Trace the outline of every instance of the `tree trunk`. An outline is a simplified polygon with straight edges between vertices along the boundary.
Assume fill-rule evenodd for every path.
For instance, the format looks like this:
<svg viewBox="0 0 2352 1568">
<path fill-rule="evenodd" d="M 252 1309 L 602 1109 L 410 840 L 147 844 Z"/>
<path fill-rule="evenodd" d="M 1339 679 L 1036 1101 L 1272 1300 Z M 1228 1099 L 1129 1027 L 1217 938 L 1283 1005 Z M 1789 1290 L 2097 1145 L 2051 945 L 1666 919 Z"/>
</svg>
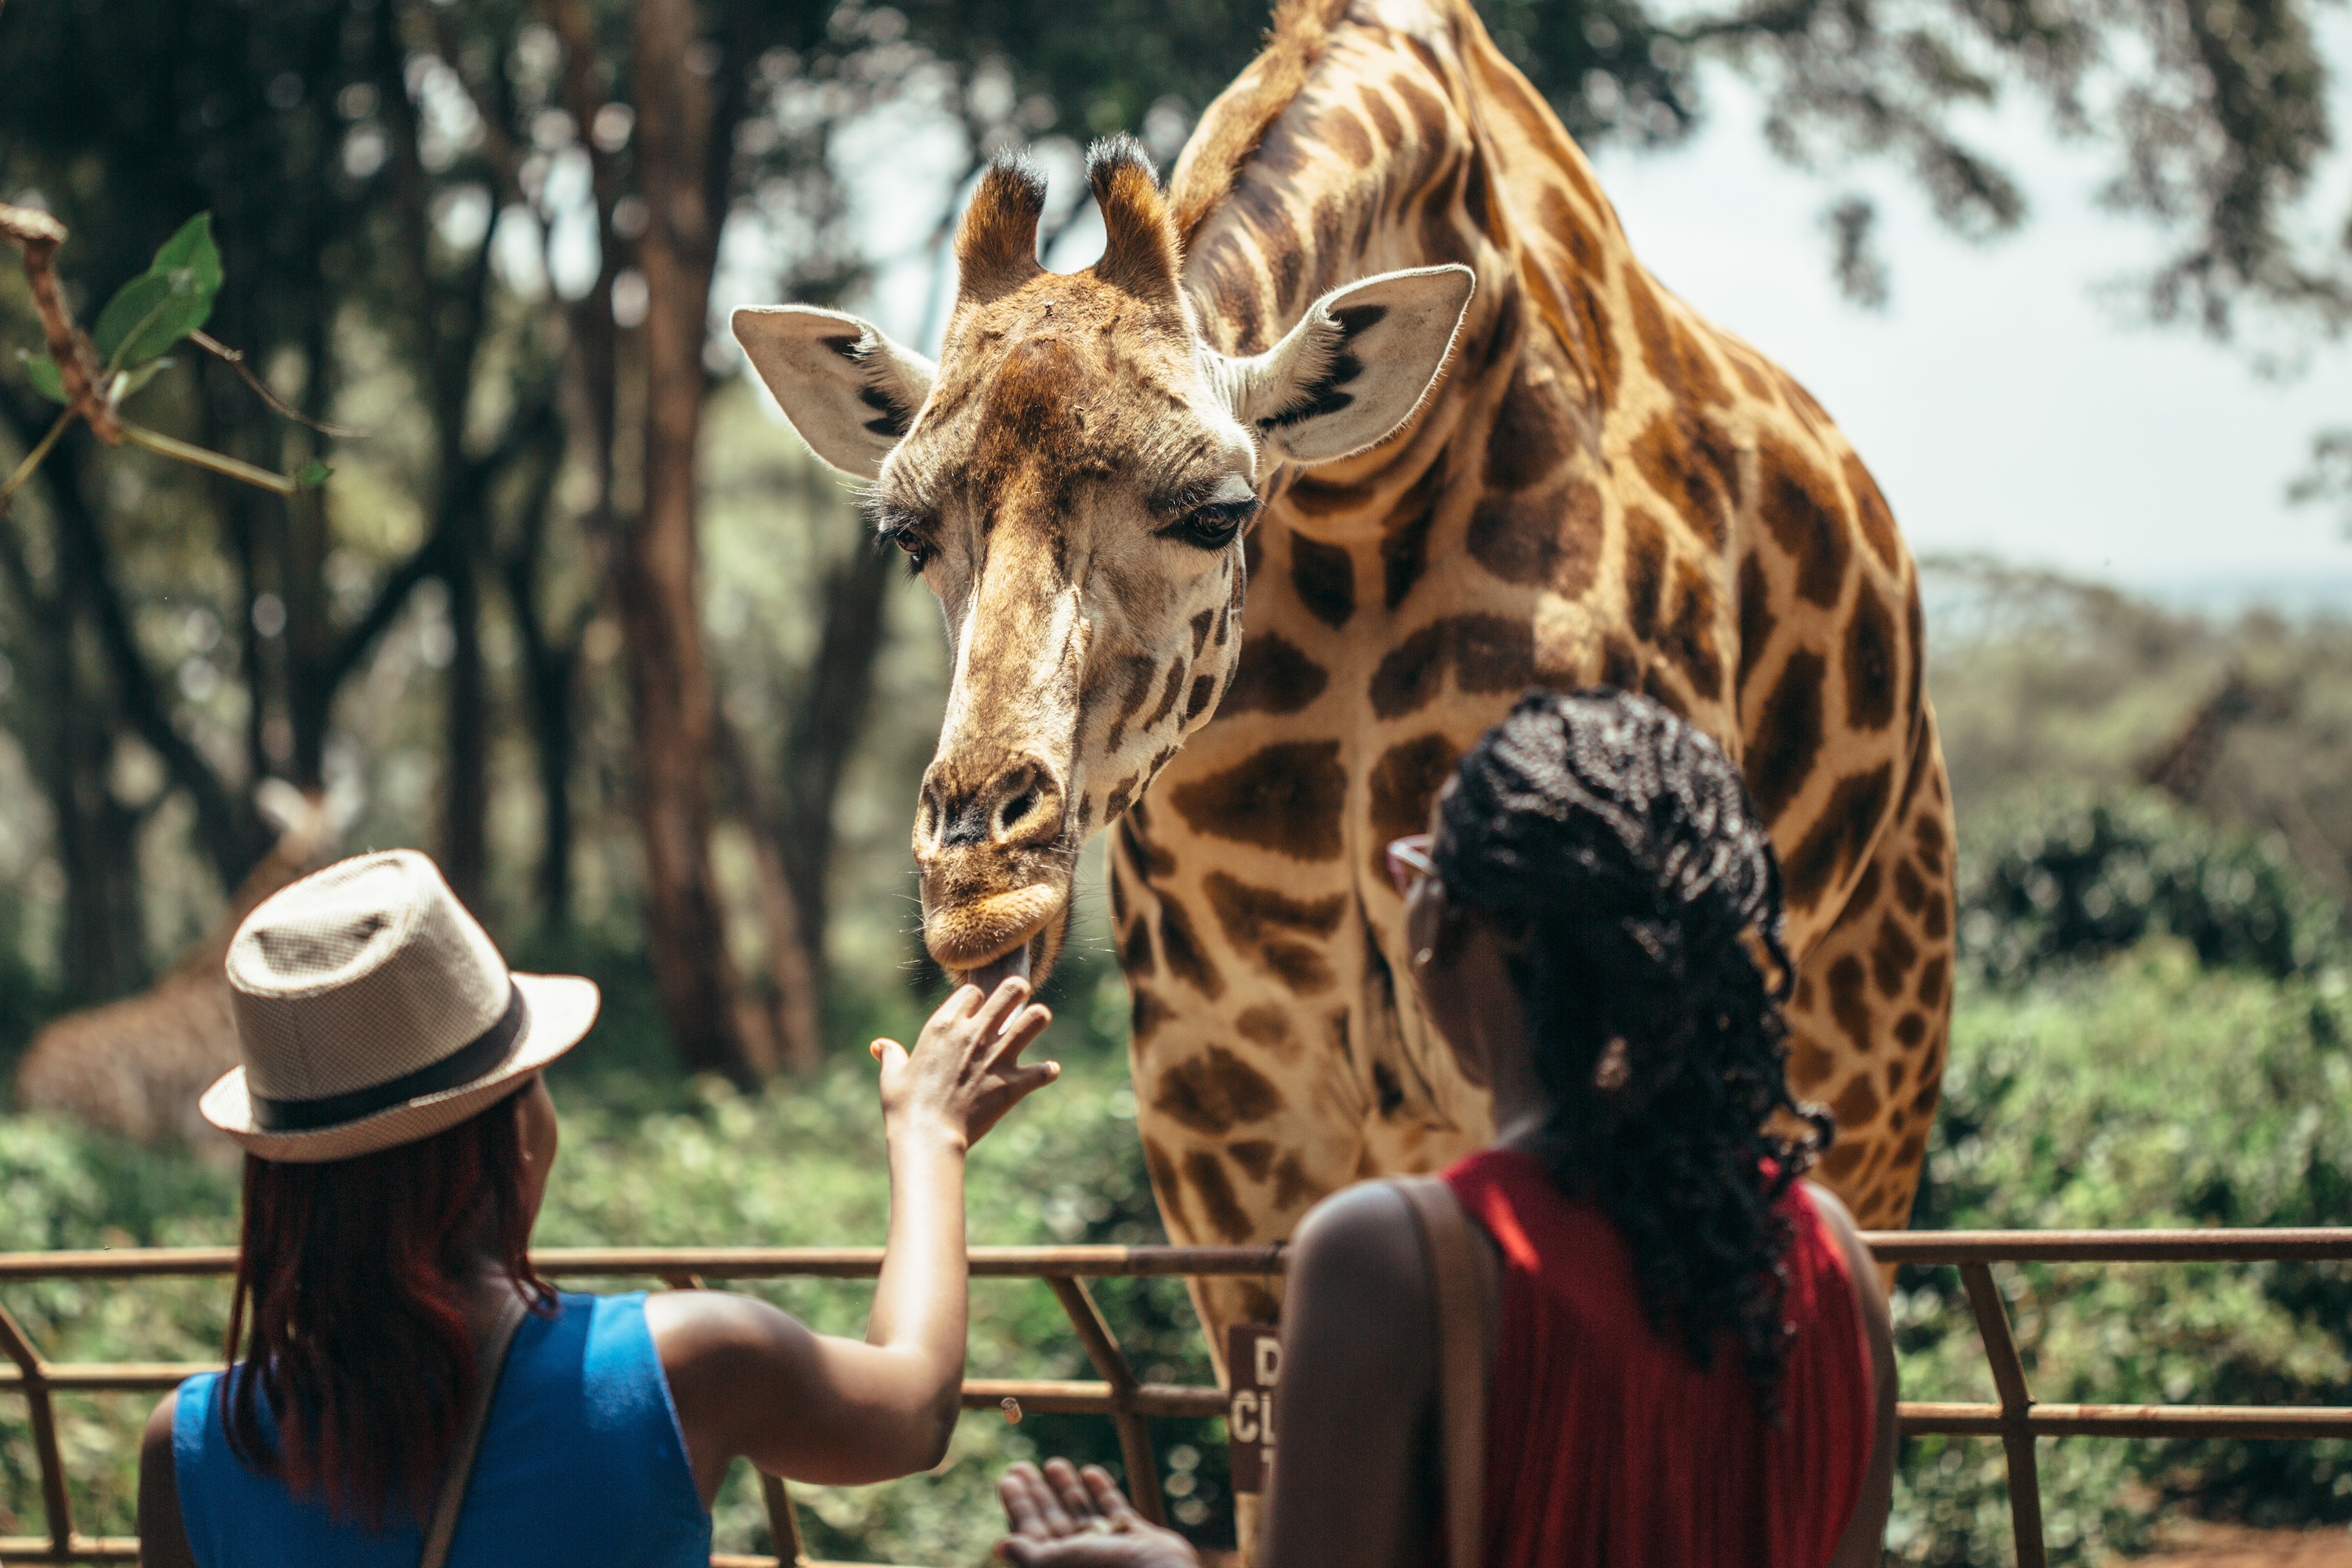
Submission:
<svg viewBox="0 0 2352 1568">
<path fill-rule="evenodd" d="M 895 555 L 865 541 L 830 576 L 825 595 L 826 617 L 803 703 L 794 720 L 783 760 L 782 805 L 774 833 L 816 972 L 823 973 L 823 942 L 829 916 L 827 887 L 834 842 L 833 812 L 850 752 L 866 728 L 871 703 L 876 662 L 884 639 L 885 599 L 896 568 Z"/>
<path fill-rule="evenodd" d="M 447 614 L 453 636 L 450 661 L 445 672 L 445 752 L 440 856 L 442 869 L 454 892 L 478 916 L 484 913 L 488 860 L 486 818 L 488 805 L 487 686 L 481 642 L 481 597 L 471 529 L 460 522 L 448 542 L 448 563 L 440 574 L 447 591 Z"/>
<path fill-rule="evenodd" d="M 692 0 L 645 0 L 636 12 L 635 59 L 638 182 L 652 219 L 639 248 L 651 301 L 645 330 L 646 384 L 640 512 L 617 542 L 615 584 L 635 718 L 633 746 L 639 822 L 646 858 L 646 913 L 655 974 L 681 1058 L 692 1069 L 718 1070 L 748 1084 L 773 1072 L 777 1050 L 765 1017 L 746 1001 L 728 947 L 725 913 L 710 858 L 711 811 L 706 771 L 712 758 L 714 702 L 701 642 L 696 582 L 697 449 L 704 389 L 709 288 L 716 259 L 717 221 L 703 185 L 712 110 L 707 87 L 688 63 L 697 35 Z"/>
</svg>

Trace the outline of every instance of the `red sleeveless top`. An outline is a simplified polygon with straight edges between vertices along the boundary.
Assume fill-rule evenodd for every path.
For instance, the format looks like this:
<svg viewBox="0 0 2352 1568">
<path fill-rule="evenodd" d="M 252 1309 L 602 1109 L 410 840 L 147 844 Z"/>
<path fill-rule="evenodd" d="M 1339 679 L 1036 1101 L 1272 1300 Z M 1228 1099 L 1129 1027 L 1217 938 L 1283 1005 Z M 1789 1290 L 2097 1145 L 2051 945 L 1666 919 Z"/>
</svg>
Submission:
<svg viewBox="0 0 2352 1568">
<path fill-rule="evenodd" d="M 1794 1331 L 1780 1391 L 1780 1423 L 1765 1426 L 1734 1343 L 1727 1337 L 1707 1373 L 1698 1370 L 1682 1340 L 1653 1331 L 1643 1315 L 1627 1243 L 1596 1204 L 1564 1196 L 1530 1156 L 1491 1149 L 1453 1166 L 1444 1180 L 1498 1244 L 1503 1258 L 1499 1329 L 1489 1402 L 1485 1511 L 1486 1568 L 1824 1568 L 1859 1500 L 1874 1436 L 1873 1373 L 1843 1247 L 1817 1213 L 1804 1183 L 1794 1184 L 1777 1206 L 1794 1225 L 1784 1311 Z"/>
</svg>

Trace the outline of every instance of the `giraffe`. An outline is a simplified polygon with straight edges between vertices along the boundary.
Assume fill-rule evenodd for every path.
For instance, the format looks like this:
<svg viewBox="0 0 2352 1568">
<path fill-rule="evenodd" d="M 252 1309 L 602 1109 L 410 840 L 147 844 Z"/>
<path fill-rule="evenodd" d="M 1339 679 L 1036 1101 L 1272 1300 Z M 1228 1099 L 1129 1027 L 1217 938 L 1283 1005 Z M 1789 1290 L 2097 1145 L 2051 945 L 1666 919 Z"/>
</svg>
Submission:
<svg viewBox="0 0 2352 1568">
<path fill-rule="evenodd" d="M 1415 1005 L 1399 900 L 1381 868 L 1385 843 L 1418 827 L 1454 760 L 1530 685 L 1640 689 L 1702 725 L 1739 760 L 1781 855 L 1789 900 L 1792 1086 L 1835 1113 L 1839 1136 L 1817 1171 L 1869 1227 L 1906 1224 L 1943 1071 L 1953 944 L 1952 811 L 1926 692 L 1916 570 L 1868 472 L 1814 399 L 1754 347 L 1705 322 L 1643 268 L 1580 150 L 1463 0 L 1281 0 L 1266 50 L 1210 106 L 1163 192 L 1131 142 L 1097 143 L 1087 166 L 1107 249 L 1085 272 L 1049 274 L 1034 258 L 1043 182 L 1016 159 L 989 168 L 958 231 L 959 293 L 937 364 L 856 317 L 794 306 L 738 311 L 736 335 L 797 431 L 823 459 L 868 482 L 868 510 L 941 602 L 954 667 L 941 736 L 915 813 L 928 946 L 950 971 L 982 976 L 1054 961 L 1079 846 L 1111 831 L 1111 913 L 1132 998 L 1131 1062 L 1144 1152 L 1168 1232 L 1182 1244 L 1276 1241 L 1322 1195 L 1367 1175 L 1437 1169 L 1487 1140 L 1491 1116 Z M 1272 1321 L 1279 1300 L 1256 1282 L 1202 1282 L 1193 1294 L 1219 1358 L 1228 1323 Z"/>
<path fill-rule="evenodd" d="M 201 939 L 145 992 L 63 1016 L 44 1026 L 28 1046 L 16 1074 L 16 1102 L 26 1110 L 73 1118 L 90 1127 L 150 1143 L 182 1142 L 221 1158 L 236 1158 L 235 1147 L 200 1118 L 196 1104 L 203 1090 L 240 1059 L 223 964 L 232 938 L 245 916 L 271 894 L 326 862 L 357 805 L 350 793 L 307 793 L 278 780 L 266 780 L 256 792 L 257 803 L 279 831 L 278 839 L 240 882 L 223 914 Z"/>
</svg>

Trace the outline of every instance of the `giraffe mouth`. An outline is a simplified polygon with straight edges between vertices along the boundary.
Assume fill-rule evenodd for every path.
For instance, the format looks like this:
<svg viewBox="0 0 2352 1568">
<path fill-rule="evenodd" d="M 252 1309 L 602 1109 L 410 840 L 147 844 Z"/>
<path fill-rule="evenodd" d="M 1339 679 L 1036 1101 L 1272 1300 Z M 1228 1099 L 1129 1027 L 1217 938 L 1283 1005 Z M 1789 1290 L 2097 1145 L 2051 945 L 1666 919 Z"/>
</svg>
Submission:
<svg viewBox="0 0 2352 1568">
<path fill-rule="evenodd" d="M 1050 957 L 1051 943 L 1044 940 L 1068 902 L 1066 884 L 1038 883 L 1004 892 L 965 900 L 935 904 L 927 911 L 925 939 L 934 959 L 945 969 L 989 991 L 1008 975 L 1031 976 L 1034 958 Z"/>
<path fill-rule="evenodd" d="M 968 972 L 962 977 L 965 982 L 978 986 L 985 995 L 992 994 L 1006 979 L 1016 977 L 1028 981 L 1031 972 L 1031 943 L 1024 942 L 1011 951 Z"/>
</svg>

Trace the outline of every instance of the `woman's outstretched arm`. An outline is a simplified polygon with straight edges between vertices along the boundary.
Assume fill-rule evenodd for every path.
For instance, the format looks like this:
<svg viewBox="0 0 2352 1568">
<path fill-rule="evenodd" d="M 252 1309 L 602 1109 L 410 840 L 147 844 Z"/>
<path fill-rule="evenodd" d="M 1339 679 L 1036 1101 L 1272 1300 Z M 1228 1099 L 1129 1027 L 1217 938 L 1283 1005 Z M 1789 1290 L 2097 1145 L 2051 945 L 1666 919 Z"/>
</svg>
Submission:
<svg viewBox="0 0 2352 1568">
<path fill-rule="evenodd" d="M 927 1469 L 943 1456 L 955 1422 L 965 1361 L 968 1294 L 963 1165 L 968 1148 L 1018 1101 L 1058 1075 L 1056 1064 L 1020 1065 L 1020 1055 L 1050 1021 L 1045 1008 L 1029 1006 L 1027 983 L 1009 979 L 990 997 L 963 986 L 931 1017 L 911 1055 L 894 1041 L 876 1041 L 893 1195 L 887 1249 L 864 1343 L 814 1333 L 782 1311 L 751 1298 L 709 1292 L 673 1292 L 651 1298 L 646 1310 L 706 1502 L 735 1457 L 742 1455 L 767 1472 L 821 1484 L 862 1484 Z"/>
</svg>

